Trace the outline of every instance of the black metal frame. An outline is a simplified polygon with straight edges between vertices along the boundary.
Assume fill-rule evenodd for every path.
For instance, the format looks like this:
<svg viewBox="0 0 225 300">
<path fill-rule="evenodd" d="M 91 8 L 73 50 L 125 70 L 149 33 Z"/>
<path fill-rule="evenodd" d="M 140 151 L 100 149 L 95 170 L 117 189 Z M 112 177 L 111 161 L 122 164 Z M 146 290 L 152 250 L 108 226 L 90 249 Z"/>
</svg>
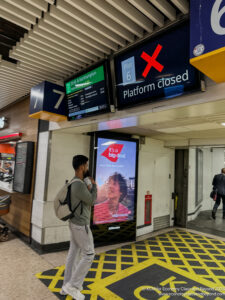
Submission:
<svg viewBox="0 0 225 300">
<path fill-rule="evenodd" d="M 106 109 L 99 111 L 92 112 L 84 115 L 81 119 L 89 117 L 106 113 L 110 112 L 110 106 L 112 103 L 113 102 L 112 97 L 112 83 L 111 77 L 110 64 L 109 60 L 101 60 L 101 61 L 95 64 L 90 66 L 90 67 L 75 74 L 64 81 L 64 86 L 66 91 L 66 83 L 76 78 L 81 76 L 86 73 L 87 73 L 96 68 L 102 65 L 103 65 L 104 69 L 106 92 L 107 103 L 108 107 Z M 68 116 L 68 107 L 66 104 L 66 109 L 68 121 L 76 121 L 76 119 L 72 119 L 72 118 Z M 66 96 L 66 101 L 67 99 L 67 94 Z"/>
<path fill-rule="evenodd" d="M 131 141 L 136 143 L 136 159 L 135 182 L 135 186 L 136 188 L 134 198 L 134 218 L 132 221 L 128 221 L 112 223 L 103 224 L 95 225 L 93 223 L 93 212 L 92 210 L 91 223 L 91 227 L 94 237 L 95 245 L 103 245 L 112 244 L 118 242 L 131 241 L 136 239 L 136 224 L 137 216 L 136 218 L 137 210 L 137 205 L 138 183 L 138 166 L 139 144 L 139 140 L 133 138 L 129 135 L 112 132 L 97 132 L 92 136 L 91 143 L 91 147 L 90 152 L 92 155 L 92 159 L 90 162 L 90 170 L 94 178 L 96 174 L 97 148 L 96 150 L 98 138 L 107 138 L 119 140 L 124 141 Z M 109 230 L 109 227 L 112 228 L 114 227 L 118 229 Z"/>
</svg>

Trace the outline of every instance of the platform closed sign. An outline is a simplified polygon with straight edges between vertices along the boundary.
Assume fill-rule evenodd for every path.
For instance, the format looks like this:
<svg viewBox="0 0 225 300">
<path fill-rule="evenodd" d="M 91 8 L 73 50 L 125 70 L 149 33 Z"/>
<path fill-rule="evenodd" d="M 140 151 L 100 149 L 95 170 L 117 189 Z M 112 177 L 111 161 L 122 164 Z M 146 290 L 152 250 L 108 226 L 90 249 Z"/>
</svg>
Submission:
<svg viewBox="0 0 225 300">
<path fill-rule="evenodd" d="M 225 75 L 224 71 L 225 67 L 225 1 L 223 0 L 191 0 L 190 3 L 190 63 L 206 75 L 216 82 L 225 82 Z"/>
<path fill-rule="evenodd" d="M 29 117 L 56 122 L 63 121 L 67 120 L 66 108 L 65 99 L 65 92 L 64 87 L 58 85 L 47 81 L 44 81 L 36 86 L 32 87 L 30 97 L 30 108 Z"/>
<path fill-rule="evenodd" d="M 171 28 L 167 31 L 134 47 L 129 50 L 115 56 L 116 84 L 118 108 L 121 109 L 145 103 L 155 102 L 164 99 L 168 99 L 183 95 L 185 93 L 199 89 L 199 78 L 197 70 L 189 63 L 189 24 L 186 22 L 175 28 Z"/>
</svg>

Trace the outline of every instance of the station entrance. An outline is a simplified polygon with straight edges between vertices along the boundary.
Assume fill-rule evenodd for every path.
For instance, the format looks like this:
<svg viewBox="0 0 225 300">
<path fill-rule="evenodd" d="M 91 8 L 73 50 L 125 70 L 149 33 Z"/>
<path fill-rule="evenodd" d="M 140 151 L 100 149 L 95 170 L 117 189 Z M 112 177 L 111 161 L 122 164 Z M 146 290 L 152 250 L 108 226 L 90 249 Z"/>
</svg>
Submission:
<svg viewBox="0 0 225 300">
<path fill-rule="evenodd" d="M 215 220 L 212 216 L 212 212 L 215 202 L 211 197 L 210 199 L 210 193 L 213 187 L 212 183 L 214 176 L 221 173 L 221 169 L 224 168 L 224 160 L 225 147 L 223 146 L 218 147 L 212 146 L 207 146 L 199 148 L 189 150 L 193 152 L 190 156 L 193 164 L 195 159 L 195 174 L 191 167 L 190 172 L 189 178 L 190 180 L 189 185 L 193 184 L 193 181 L 195 181 L 195 190 L 189 186 L 190 197 L 188 197 L 189 202 L 190 200 L 189 206 L 187 228 L 194 229 L 198 231 L 207 233 L 222 237 L 225 237 L 225 219 L 223 219 L 223 207 L 222 198 L 220 204 L 217 210 L 215 216 Z"/>
<path fill-rule="evenodd" d="M 216 201 L 209 197 L 213 187 L 212 182 L 215 175 L 221 173 L 221 169 L 224 168 L 224 160 L 225 147 L 221 146 L 204 146 L 200 147 L 191 147 L 188 149 L 175 149 L 175 181 L 174 190 L 175 188 L 174 197 L 174 225 L 180 227 L 193 229 L 198 231 L 212 234 L 218 236 L 225 237 L 225 221 L 223 218 L 223 206 L 222 201 L 216 212 L 215 218 L 212 217 L 212 212 L 215 202 Z"/>
</svg>

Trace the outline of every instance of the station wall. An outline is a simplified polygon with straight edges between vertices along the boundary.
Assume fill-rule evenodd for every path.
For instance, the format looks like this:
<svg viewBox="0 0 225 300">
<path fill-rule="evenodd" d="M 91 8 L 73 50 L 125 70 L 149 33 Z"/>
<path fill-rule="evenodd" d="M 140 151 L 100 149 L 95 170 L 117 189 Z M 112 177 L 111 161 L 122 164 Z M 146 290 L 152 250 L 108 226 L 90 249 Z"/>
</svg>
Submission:
<svg viewBox="0 0 225 300">
<path fill-rule="evenodd" d="M 90 137 L 86 135 L 61 133 L 54 130 L 52 133 L 44 133 L 40 135 L 41 142 L 38 143 L 42 146 L 38 149 L 42 156 L 42 160 L 38 160 L 36 185 L 33 208 L 32 223 L 32 239 L 40 244 L 45 245 L 64 242 L 69 240 L 69 232 L 67 222 L 61 222 L 55 216 L 53 206 L 53 200 L 60 187 L 64 184 L 65 180 L 74 177 L 74 172 L 72 166 L 72 157 L 76 154 L 81 153 L 89 157 Z M 140 144 L 139 159 L 137 212 L 137 236 L 148 233 L 154 230 L 153 222 L 148 226 L 144 226 L 145 204 L 145 195 L 148 190 L 153 197 L 152 210 L 152 215 L 153 219 L 168 216 L 169 223 L 168 226 L 172 225 L 173 211 L 173 203 L 171 197 L 174 186 L 174 150 L 163 147 L 163 142 L 148 138 L 145 138 L 145 144 Z M 45 164 L 50 167 L 44 168 Z M 47 142 L 49 137 L 50 143 Z"/>
<path fill-rule="evenodd" d="M 154 219 L 162 217 L 169 216 L 169 226 L 173 225 L 172 217 L 174 216 L 172 194 L 174 190 L 174 166 L 175 152 L 173 149 L 165 148 L 163 142 L 149 138 L 145 138 L 145 144 L 140 144 L 139 161 L 138 188 L 137 217 L 137 236 L 151 232 L 156 229 L 154 226 Z M 152 196 L 152 225 L 144 227 L 144 203 L 145 195 L 148 190 Z"/>
</svg>

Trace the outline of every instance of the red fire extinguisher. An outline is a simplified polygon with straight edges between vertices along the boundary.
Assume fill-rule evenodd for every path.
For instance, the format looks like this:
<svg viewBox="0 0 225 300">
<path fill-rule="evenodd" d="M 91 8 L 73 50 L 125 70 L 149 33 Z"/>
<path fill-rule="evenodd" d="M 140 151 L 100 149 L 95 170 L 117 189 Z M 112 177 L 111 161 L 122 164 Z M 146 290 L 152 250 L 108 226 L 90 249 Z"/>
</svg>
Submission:
<svg viewBox="0 0 225 300">
<path fill-rule="evenodd" d="M 150 225 L 151 225 L 152 221 L 152 196 L 148 190 L 145 196 L 145 224 Z"/>
</svg>

